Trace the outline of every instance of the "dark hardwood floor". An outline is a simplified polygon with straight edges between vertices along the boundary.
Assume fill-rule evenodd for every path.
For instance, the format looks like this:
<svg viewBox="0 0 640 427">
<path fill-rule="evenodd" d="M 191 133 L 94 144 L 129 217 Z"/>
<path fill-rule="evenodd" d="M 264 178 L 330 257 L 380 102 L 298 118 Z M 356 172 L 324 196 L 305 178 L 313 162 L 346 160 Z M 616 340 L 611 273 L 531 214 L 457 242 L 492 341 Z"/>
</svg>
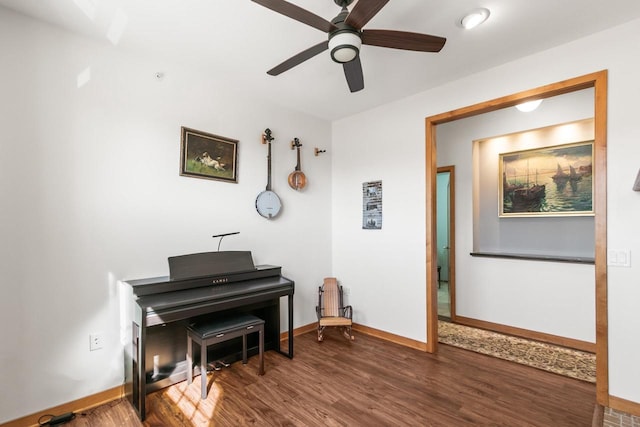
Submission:
<svg viewBox="0 0 640 427">
<path fill-rule="evenodd" d="M 252 357 L 246 366 L 237 361 L 231 367 L 209 375 L 209 394 L 206 400 L 200 400 L 199 377 L 188 388 L 185 381 L 147 396 L 148 419 L 141 425 L 126 400 L 97 408 L 85 416 L 79 416 L 70 424 L 74 426 L 241 426 L 246 425 L 279 426 L 494 426 L 587 427 L 591 425 L 595 404 L 595 385 L 441 344 L 438 355 L 432 355 L 360 334 L 350 343 L 335 331 L 328 331 L 322 344 L 317 343 L 315 333 L 300 335 L 295 342 L 295 358 L 290 360 L 274 352 L 265 353 L 266 376 L 257 376 L 257 357 Z"/>
</svg>

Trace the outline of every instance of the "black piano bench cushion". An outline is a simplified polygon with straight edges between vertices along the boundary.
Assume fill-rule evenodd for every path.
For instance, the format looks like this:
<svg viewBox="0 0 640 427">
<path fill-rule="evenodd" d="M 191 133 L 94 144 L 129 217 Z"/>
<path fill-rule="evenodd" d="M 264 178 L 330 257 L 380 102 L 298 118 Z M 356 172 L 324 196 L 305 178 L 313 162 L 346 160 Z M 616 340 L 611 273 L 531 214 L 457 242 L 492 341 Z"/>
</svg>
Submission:
<svg viewBox="0 0 640 427">
<path fill-rule="evenodd" d="M 240 329 L 244 329 L 250 326 L 256 326 L 260 324 L 265 324 L 264 320 L 249 314 L 242 314 L 237 316 L 227 317 L 203 323 L 196 323 L 187 327 L 190 331 L 201 339 L 205 339 L 215 335 L 227 333 Z"/>
</svg>

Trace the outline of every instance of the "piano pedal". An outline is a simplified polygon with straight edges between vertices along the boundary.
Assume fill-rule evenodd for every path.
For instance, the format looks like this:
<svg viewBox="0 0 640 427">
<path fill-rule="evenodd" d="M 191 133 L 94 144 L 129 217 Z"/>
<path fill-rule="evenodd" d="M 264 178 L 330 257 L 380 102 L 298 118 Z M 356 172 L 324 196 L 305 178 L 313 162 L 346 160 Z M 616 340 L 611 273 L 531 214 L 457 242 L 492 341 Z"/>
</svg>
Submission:
<svg viewBox="0 0 640 427">
<path fill-rule="evenodd" d="M 217 360 L 217 361 L 210 362 L 207 364 L 208 368 L 208 371 L 219 371 L 223 368 L 227 368 L 231 365 L 221 360 Z"/>
<path fill-rule="evenodd" d="M 222 368 L 223 367 L 216 362 L 211 362 L 207 364 L 207 371 L 220 371 Z"/>
</svg>

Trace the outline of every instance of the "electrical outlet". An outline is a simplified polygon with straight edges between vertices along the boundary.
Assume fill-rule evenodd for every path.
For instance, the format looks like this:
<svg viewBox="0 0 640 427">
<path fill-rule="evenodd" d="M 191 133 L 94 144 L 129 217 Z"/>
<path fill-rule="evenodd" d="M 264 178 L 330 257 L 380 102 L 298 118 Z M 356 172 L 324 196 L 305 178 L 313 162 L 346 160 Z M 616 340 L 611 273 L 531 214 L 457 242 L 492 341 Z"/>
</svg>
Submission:
<svg viewBox="0 0 640 427">
<path fill-rule="evenodd" d="M 90 351 L 93 351 L 98 350 L 103 348 L 104 344 L 104 337 L 102 333 L 92 333 L 94 334 L 90 334 Z"/>
</svg>

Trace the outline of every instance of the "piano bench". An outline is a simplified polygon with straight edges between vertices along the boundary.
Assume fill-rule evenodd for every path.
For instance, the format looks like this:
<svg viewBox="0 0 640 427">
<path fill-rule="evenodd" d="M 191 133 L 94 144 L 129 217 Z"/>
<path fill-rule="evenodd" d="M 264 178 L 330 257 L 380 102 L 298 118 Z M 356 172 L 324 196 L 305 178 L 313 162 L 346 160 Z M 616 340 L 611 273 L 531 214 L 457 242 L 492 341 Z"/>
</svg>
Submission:
<svg viewBox="0 0 640 427">
<path fill-rule="evenodd" d="M 243 364 L 247 364 L 247 335 L 254 332 L 259 332 L 259 366 L 258 375 L 264 375 L 264 325 L 265 321 L 255 316 L 247 314 L 242 314 L 237 316 L 220 319 L 208 323 L 191 325 L 187 327 L 187 378 L 188 384 L 192 383 L 193 375 L 192 342 L 194 341 L 200 345 L 200 350 L 201 394 L 202 399 L 207 399 L 207 346 L 229 340 L 237 337 L 242 336 L 243 340 L 243 348 L 242 352 L 243 360 Z"/>
</svg>

